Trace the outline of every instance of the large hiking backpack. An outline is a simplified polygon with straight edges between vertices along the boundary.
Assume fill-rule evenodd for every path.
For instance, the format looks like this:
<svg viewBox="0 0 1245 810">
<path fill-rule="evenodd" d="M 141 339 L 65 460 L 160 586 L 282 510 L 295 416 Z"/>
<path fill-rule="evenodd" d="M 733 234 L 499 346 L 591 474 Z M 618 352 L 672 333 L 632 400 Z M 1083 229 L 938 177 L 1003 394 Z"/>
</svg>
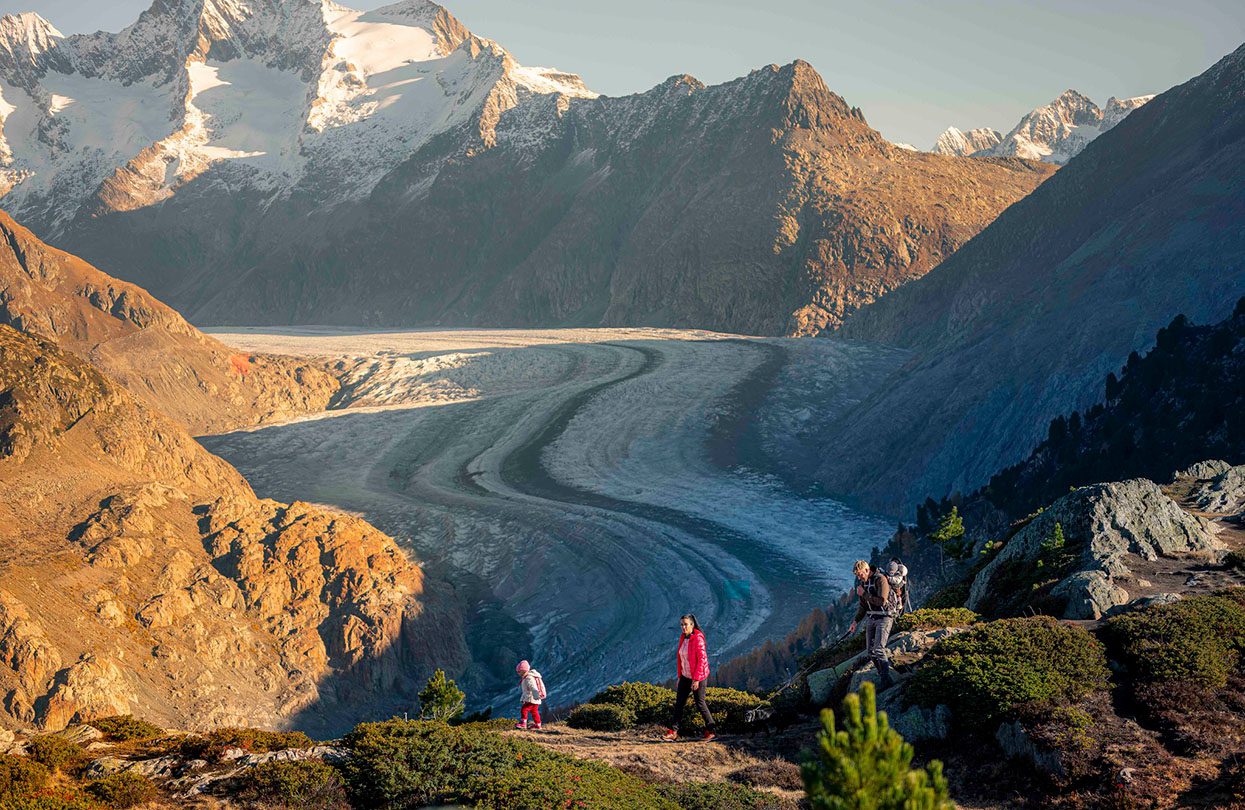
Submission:
<svg viewBox="0 0 1245 810">
<path fill-rule="evenodd" d="M 895 616 L 901 615 L 910 603 L 908 597 L 908 568 L 897 558 L 892 558 L 889 562 L 879 568 L 879 574 L 887 579 L 890 586 L 890 593 L 881 610 L 888 615 Z"/>
</svg>

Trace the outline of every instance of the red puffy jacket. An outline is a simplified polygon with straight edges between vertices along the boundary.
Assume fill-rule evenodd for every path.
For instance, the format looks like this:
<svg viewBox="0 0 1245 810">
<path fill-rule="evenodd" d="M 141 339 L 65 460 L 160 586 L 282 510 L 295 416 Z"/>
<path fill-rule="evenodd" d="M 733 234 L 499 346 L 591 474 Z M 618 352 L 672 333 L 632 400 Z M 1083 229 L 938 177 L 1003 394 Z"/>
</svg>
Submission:
<svg viewBox="0 0 1245 810">
<path fill-rule="evenodd" d="M 678 675 L 682 677 L 687 677 L 694 681 L 703 681 L 709 677 L 709 667 L 705 637 L 699 629 L 695 629 L 689 638 L 680 634 L 679 646 L 676 652 L 676 664 Z M 688 644 L 688 655 L 689 671 L 685 673 L 682 663 L 682 659 L 679 653 L 684 643 Z"/>
</svg>

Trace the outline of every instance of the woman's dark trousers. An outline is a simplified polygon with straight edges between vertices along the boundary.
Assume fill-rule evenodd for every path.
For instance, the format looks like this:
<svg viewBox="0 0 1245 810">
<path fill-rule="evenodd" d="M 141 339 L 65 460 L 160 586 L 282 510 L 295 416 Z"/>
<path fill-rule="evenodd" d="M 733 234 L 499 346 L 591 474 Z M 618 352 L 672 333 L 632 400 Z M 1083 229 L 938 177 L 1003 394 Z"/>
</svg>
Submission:
<svg viewBox="0 0 1245 810">
<path fill-rule="evenodd" d="M 707 730 L 714 730 L 714 721 L 707 704 L 705 684 L 702 680 L 694 693 L 691 687 L 692 679 L 680 676 L 678 681 L 673 719 L 673 727 L 679 731 L 685 705 L 689 696 L 694 694 L 696 707 L 704 719 Z"/>
</svg>

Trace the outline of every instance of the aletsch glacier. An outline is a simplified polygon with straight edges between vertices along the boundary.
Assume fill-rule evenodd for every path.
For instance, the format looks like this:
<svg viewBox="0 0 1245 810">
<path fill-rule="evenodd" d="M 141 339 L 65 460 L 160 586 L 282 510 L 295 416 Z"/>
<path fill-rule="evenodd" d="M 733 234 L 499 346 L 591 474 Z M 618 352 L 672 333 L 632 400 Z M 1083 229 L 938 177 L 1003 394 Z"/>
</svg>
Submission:
<svg viewBox="0 0 1245 810">
<path fill-rule="evenodd" d="M 425 564 L 454 580 L 465 574 L 484 580 L 491 600 L 525 628 L 560 701 L 587 697 L 605 683 L 644 678 L 662 680 L 668 667 L 668 630 L 683 611 L 694 610 L 713 634 L 715 659 L 721 661 L 781 634 L 813 608 L 833 600 L 847 581 L 850 562 L 888 539 L 894 524 L 827 499 L 795 492 L 769 473 L 760 454 L 725 468 L 711 458 L 711 442 L 757 425 L 798 423 L 784 405 L 793 394 L 781 373 L 766 378 L 776 395 L 757 398 L 759 413 L 735 414 L 732 400 L 753 378 L 786 363 L 786 351 L 822 353 L 821 377 L 835 381 L 820 398 L 832 410 L 866 394 L 879 371 L 899 359 L 892 353 L 830 341 L 757 340 L 675 330 L 599 330 L 404 332 L 301 331 L 293 333 L 231 332 L 220 337 L 247 350 L 288 352 L 337 358 L 347 369 L 347 392 L 339 410 L 281 425 L 203 439 L 206 446 L 240 468 L 262 497 L 301 497 L 360 514 L 407 545 Z M 484 703 L 499 699 L 483 681 L 477 686 Z"/>
</svg>

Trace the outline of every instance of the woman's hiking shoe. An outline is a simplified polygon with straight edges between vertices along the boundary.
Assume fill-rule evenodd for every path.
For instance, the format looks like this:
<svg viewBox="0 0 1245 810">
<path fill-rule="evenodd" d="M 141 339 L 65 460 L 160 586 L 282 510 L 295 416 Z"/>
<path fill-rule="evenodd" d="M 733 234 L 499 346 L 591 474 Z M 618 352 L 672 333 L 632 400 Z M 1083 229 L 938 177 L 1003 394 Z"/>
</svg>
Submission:
<svg viewBox="0 0 1245 810">
<path fill-rule="evenodd" d="M 661 739 L 666 742 L 673 742 L 677 739 L 678 735 L 677 730 L 673 729 L 668 729 L 667 732 Z"/>
<path fill-rule="evenodd" d="M 717 736 L 715 732 L 711 730 L 706 730 L 702 736 L 702 741 L 707 742 L 714 740 Z"/>
</svg>

